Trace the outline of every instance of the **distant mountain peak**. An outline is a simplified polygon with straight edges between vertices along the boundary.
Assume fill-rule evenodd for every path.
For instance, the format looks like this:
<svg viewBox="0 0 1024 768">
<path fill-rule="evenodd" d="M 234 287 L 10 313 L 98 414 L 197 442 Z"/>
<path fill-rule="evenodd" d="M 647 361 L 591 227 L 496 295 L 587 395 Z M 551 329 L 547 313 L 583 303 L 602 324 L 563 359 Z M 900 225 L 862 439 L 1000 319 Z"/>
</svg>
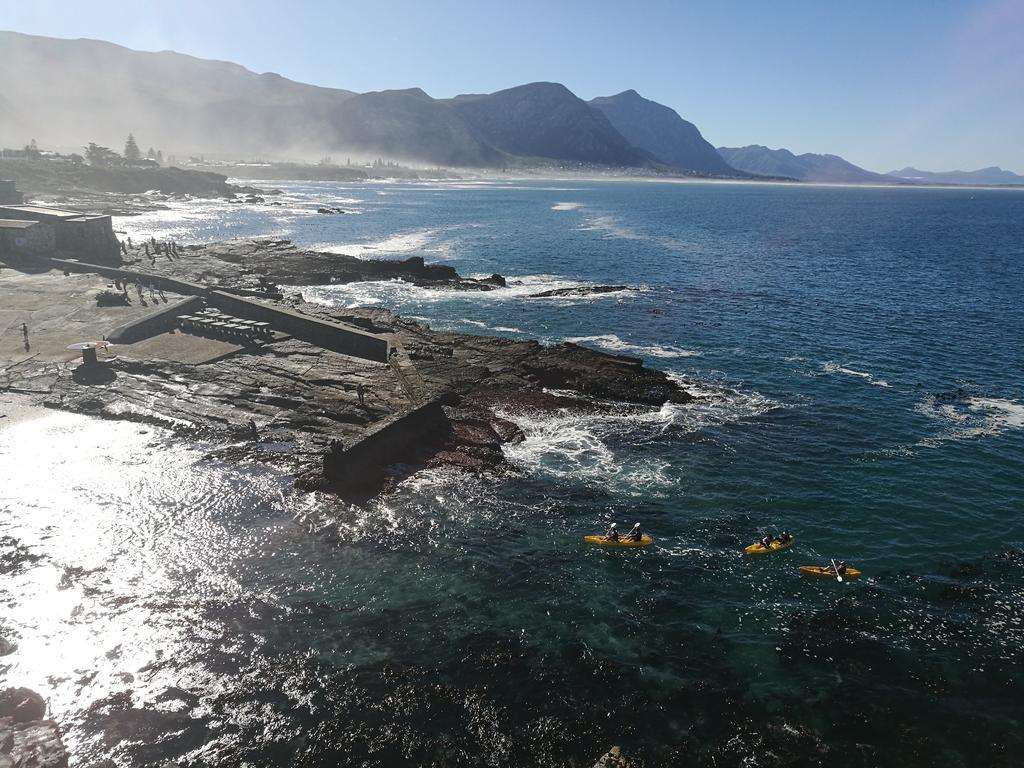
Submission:
<svg viewBox="0 0 1024 768">
<path fill-rule="evenodd" d="M 631 89 L 612 96 L 594 98 L 589 103 L 592 108 L 606 116 L 613 126 L 634 145 L 649 152 L 663 163 L 677 168 L 701 173 L 730 176 L 747 176 L 733 169 L 702 136 L 696 126 L 680 117 L 673 109 L 643 97 L 636 91 Z"/>
<path fill-rule="evenodd" d="M 937 172 L 924 171 L 909 166 L 900 170 L 890 172 L 891 176 L 903 179 L 926 183 L 958 185 L 1024 185 L 1024 176 L 1020 175 L 997 166 L 991 166 L 971 171 L 962 171 L 958 170 Z"/>
<path fill-rule="evenodd" d="M 838 155 L 809 153 L 797 155 L 785 148 L 771 149 L 762 145 L 751 145 L 737 148 L 720 147 L 718 151 L 726 161 L 737 168 L 755 174 L 790 178 L 798 180 L 826 183 L 892 183 L 898 180 L 889 176 L 872 172 L 856 166 Z"/>
</svg>

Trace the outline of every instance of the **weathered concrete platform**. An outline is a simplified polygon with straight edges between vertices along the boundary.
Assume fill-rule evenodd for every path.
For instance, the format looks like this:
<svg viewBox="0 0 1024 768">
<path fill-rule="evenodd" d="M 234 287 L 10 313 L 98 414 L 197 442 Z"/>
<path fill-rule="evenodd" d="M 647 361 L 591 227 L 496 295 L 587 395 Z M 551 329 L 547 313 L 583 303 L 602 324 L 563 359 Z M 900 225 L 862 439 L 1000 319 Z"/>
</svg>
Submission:
<svg viewBox="0 0 1024 768">
<path fill-rule="evenodd" d="M 96 303 L 96 294 L 114 285 L 104 277 L 88 273 L 66 276 L 55 270 L 33 274 L 2 268 L 0 276 L 0 368 L 32 357 L 38 361 L 69 361 L 80 357 L 80 353 L 67 351 L 66 346 L 72 342 L 98 340 L 117 326 L 144 317 L 154 310 L 182 297 L 177 294 L 165 293 L 166 301 L 158 299 L 155 306 L 147 292 L 141 302 L 136 293 L 130 293 L 132 306 L 99 307 Z M 28 325 L 28 350 L 21 328 L 22 322 Z"/>
<path fill-rule="evenodd" d="M 192 335 L 176 330 L 171 332 L 165 332 L 128 345 L 117 345 L 114 350 L 119 358 L 139 360 L 161 360 L 193 365 L 201 365 L 211 363 L 246 349 L 244 345 L 229 341 Z"/>
</svg>

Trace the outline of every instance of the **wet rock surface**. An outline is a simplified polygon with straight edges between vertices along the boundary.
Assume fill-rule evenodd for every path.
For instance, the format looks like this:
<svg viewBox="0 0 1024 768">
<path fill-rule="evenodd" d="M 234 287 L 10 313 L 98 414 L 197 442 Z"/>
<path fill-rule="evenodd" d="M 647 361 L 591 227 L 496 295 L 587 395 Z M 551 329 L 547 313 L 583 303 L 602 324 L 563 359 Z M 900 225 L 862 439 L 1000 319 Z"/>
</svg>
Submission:
<svg viewBox="0 0 1024 768">
<path fill-rule="evenodd" d="M 415 256 L 402 260 L 368 260 L 337 253 L 319 252 L 300 249 L 287 239 L 248 239 L 210 244 L 182 246 L 169 253 L 162 249 L 157 254 L 154 244 L 133 243 L 124 257 L 141 269 L 203 284 L 275 292 L 278 285 L 320 285 L 383 280 L 399 280 L 426 287 L 484 291 L 500 287 L 504 280 L 498 275 L 482 280 L 461 277 L 451 266 L 425 263 L 422 257 Z"/>
<path fill-rule="evenodd" d="M 0 766 L 15 768 L 62 768 L 68 764 L 68 755 L 61 738 L 60 731 L 56 723 L 45 719 L 46 703 L 40 695 L 26 688 L 8 688 L 0 691 Z"/>
<path fill-rule="evenodd" d="M 638 358 L 609 354 L 567 343 L 550 347 L 534 342 L 439 331 L 382 309 L 330 309 L 293 295 L 280 302 L 277 284 L 399 279 L 430 286 L 471 290 L 500 290 L 505 280 L 498 274 L 482 280 L 466 280 L 449 266 L 425 264 L 418 256 L 402 261 L 366 261 L 336 254 L 302 251 L 286 240 L 264 239 L 195 246 L 153 241 L 125 243 L 124 255 L 134 268 L 222 289 L 247 292 L 265 302 L 388 337 L 395 353 L 386 364 L 349 357 L 282 333 L 269 340 L 221 345 L 208 354 L 186 354 L 191 348 L 217 346 L 176 329 L 117 349 L 116 358 L 89 368 L 58 359 L 22 361 L 6 370 L 0 386 L 38 394 L 46 405 L 105 418 L 130 420 L 163 426 L 182 434 L 231 444 L 213 451 L 221 457 L 252 457 L 284 465 L 302 479 L 303 488 L 325 488 L 323 456 L 340 446 L 352 446 L 369 430 L 428 401 L 447 395 L 447 427 L 422 436 L 402 460 L 412 467 L 448 465 L 474 470 L 493 467 L 503 462 L 502 444 L 524 437 L 516 425 L 495 415 L 497 410 L 600 409 L 622 402 L 640 408 L 690 402 L 691 396 L 663 372 L 645 367 Z M 103 311 L 116 313 L 129 310 L 110 306 Z"/>
</svg>

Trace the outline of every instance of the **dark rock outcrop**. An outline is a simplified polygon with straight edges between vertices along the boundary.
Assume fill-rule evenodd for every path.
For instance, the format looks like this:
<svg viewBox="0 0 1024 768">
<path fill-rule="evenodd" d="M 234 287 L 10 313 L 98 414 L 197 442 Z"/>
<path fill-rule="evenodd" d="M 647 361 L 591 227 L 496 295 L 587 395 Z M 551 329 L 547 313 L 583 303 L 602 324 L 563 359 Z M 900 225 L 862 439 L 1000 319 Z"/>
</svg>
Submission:
<svg viewBox="0 0 1024 768">
<path fill-rule="evenodd" d="M 0 766 L 11 766 L 15 768 L 64 768 L 68 762 L 68 754 L 61 739 L 59 727 L 54 721 L 44 720 L 46 704 L 40 695 L 26 688 L 8 688 L 0 692 Z"/>
<path fill-rule="evenodd" d="M 10 718 L 16 723 L 23 723 L 40 719 L 45 716 L 46 706 L 45 700 L 38 694 L 26 688 L 7 688 L 0 692 L 0 717 Z"/>
<path fill-rule="evenodd" d="M 505 280 L 497 275 L 481 280 L 462 277 L 451 265 L 427 264 L 421 256 L 415 256 L 400 260 L 382 260 L 362 259 L 344 254 L 307 251 L 298 248 L 286 239 L 253 239 L 184 247 L 178 250 L 178 256 L 172 260 L 162 259 L 143 263 L 145 270 L 211 286 L 269 294 L 277 293 L 277 285 L 321 285 L 398 279 L 425 287 L 486 291 L 501 287 Z M 127 259 L 142 259 L 143 255 L 137 243 L 135 249 L 128 249 Z"/>
</svg>

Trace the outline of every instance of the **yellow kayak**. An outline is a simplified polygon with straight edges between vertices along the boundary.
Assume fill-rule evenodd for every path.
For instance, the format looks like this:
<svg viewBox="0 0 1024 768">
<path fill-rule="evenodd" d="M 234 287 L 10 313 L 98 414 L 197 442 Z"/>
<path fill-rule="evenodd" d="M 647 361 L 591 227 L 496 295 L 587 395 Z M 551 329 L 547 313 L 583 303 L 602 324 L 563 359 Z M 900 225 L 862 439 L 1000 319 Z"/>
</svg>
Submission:
<svg viewBox="0 0 1024 768">
<path fill-rule="evenodd" d="M 653 538 L 646 534 L 642 536 L 640 541 L 629 541 L 625 540 L 624 536 L 614 541 L 608 539 L 602 535 L 592 535 L 583 537 L 584 541 L 589 544 L 608 547 L 643 547 L 653 544 Z"/>
<path fill-rule="evenodd" d="M 830 566 L 800 566 L 799 570 L 802 574 L 819 577 L 836 578 L 836 573 L 832 570 Z M 847 567 L 846 571 L 842 574 L 843 578 L 855 578 L 861 575 L 861 572 L 855 568 Z"/>
<path fill-rule="evenodd" d="M 746 554 L 751 555 L 766 554 L 786 549 L 792 546 L 795 542 L 795 537 L 791 537 L 787 543 L 783 544 L 777 540 L 773 540 L 769 548 L 765 548 L 760 542 L 747 546 L 744 550 Z"/>
</svg>

